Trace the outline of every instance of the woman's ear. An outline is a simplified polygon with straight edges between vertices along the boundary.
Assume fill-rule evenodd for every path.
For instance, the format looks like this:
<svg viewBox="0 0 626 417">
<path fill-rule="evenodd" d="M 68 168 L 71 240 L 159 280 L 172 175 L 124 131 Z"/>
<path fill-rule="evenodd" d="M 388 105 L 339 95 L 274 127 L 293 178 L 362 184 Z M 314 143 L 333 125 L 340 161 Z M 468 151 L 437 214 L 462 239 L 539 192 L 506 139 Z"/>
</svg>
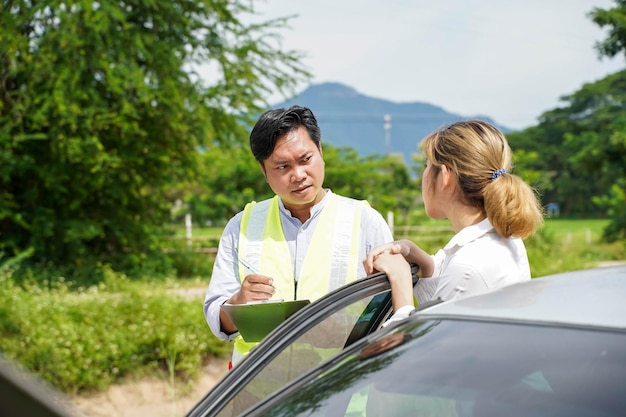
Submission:
<svg viewBox="0 0 626 417">
<path fill-rule="evenodd" d="M 440 176 L 441 174 L 442 184 L 444 189 L 446 189 L 450 187 L 454 187 L 456 184 L 456 177 L 453 172 L 453 171 L 449 169 L 446 165 L 441 165 Z"/>
</svg>

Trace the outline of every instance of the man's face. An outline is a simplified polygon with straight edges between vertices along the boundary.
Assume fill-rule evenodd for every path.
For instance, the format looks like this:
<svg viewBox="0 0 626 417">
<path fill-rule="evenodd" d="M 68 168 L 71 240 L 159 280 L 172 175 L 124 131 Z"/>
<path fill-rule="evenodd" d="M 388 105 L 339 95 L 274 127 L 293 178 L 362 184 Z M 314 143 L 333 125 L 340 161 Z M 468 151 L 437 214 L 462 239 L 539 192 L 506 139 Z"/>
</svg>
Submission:
<svg viewBox="0 0 626 417">
<path fill-rule="evenodd" d="M 324 163 L 321 151 L 315 144 L 304 127 L 300 127 L 279 138 L 273 152 L 262 164 L 262 169 L 267 181 L 271 188 L 281 199 L 286 208 L 291 211 L 308 208 L 320 201 L 323 196 L 320 192 L 324 179 Z"/>
</svg>

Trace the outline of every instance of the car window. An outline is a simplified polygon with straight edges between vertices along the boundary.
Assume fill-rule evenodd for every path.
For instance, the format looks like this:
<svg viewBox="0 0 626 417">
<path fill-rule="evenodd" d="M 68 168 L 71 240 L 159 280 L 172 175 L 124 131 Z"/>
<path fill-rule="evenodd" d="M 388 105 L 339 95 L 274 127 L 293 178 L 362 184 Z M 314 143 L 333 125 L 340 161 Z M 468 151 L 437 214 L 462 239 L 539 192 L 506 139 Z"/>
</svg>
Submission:
<svg viewBox="0 0 626 417">
<path fill-rule="evenodd" d="M 407 327 L 400 327 L 373 344 L 346 351 L 334 360 L 337 364 L 310 376 L 308 383 L 298 382 L 246 415 L 269 417 L 299 416 L 354 417 L 436 416 L 441 417 L 532 417 L 536 416 L 599 417 L 626 416 L 626 333 L 605 331 L 455 320 L 417 322 Z"/>
<path fill-rule="evenodd" d="M 341 351 L 347 346 L 378 329 L 391 313 L 391 299 L 388 280 L 384 274 L 377 273 L 342 287 L 300 310 L 273 331 L 259 344 L 237 365 L 200 401 L 187 413 L 187 417 L 226 416 L 236 415 L 302 374 L 315 367 L 331 356 Z M 418 281 L 417 266 L 412 266 L 413 280 L 414 285 Z"/>
<path fill-rule="evenodd" d="M 274 358 L 239 391 L 228 406 L 216 415 L 223 417 L 236 415 L 253 405 L 271 393 L 330 357 L 340 352 L 347 345 L 357 340 L 370 332 L 374 326 L 380 323 L 376 316 L 383 310 L 388 311 L 391 299 L 389 290 L 380 293 L 361 298 L 337 311 L 320 321 L 291 343 Z"/>
</svg>

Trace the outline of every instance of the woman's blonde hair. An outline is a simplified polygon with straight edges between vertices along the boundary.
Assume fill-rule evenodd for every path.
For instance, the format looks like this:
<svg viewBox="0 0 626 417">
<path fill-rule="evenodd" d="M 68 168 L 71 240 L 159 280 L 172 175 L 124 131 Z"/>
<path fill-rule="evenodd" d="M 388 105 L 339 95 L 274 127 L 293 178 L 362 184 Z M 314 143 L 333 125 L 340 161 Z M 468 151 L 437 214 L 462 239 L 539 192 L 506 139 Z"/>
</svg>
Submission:
<svg viewBox="0 0 626 417">
<path fill-rule="evenodd" d="M 543 223 L 543 210 L 535 191 L 518 176 L 512 174 L 511 150 L 502 132 L 487 122 L 476 120 L 468 120 L 452 124 L 427 136 L 420 144 L 420 148 L 433 167 L 436 176 L 443 164 L 456 175 L 464 202 L 481 209 L 501 236 L 526 238 L 534 233 Z"/>
</svg>

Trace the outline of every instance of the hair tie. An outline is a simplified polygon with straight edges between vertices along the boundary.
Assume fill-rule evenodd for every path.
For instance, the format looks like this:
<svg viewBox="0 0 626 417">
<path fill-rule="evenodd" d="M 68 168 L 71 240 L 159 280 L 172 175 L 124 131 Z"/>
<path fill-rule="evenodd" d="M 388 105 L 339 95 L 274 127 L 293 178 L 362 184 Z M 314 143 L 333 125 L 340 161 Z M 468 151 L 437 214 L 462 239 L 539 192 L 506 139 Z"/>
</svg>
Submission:
<svg viewBox="0 0 626 417">
<path fill-rule="evenodd" d="M 492 181 L 496 179 L 503 174 L 507 172 L 506 171 L 503 167 L 502 169 L 498 169 L 494 171 L 491 177 L 491 179 Z"/>
</svg>

